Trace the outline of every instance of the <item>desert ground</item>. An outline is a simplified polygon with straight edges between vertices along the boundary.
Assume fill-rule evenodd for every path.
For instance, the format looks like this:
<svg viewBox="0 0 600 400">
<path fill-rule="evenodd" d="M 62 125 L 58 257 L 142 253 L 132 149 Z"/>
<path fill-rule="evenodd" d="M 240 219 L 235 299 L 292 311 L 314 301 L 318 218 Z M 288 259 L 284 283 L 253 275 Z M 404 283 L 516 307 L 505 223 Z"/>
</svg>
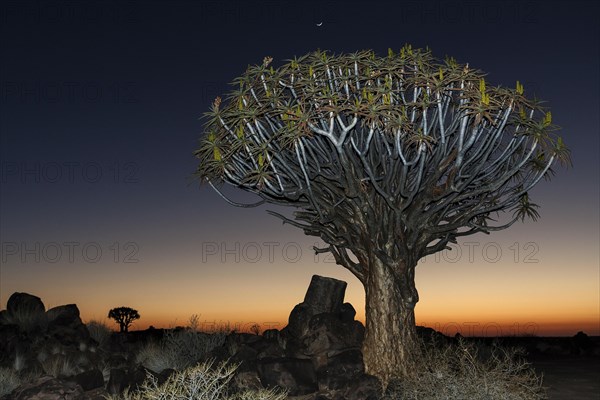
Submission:
<svg viewBox="0 0 600 400">
<path fill-rule="evenodd" d="M 544 380 L 544 385 L 548 388 L 547 392 L 549 400 L 600 399 L 600 357 L 596 356 L 582 355 L 566 355 L 560 356 L 537 355 L 528 357 L 537 373 L 543 374 Z"/>
</svg>

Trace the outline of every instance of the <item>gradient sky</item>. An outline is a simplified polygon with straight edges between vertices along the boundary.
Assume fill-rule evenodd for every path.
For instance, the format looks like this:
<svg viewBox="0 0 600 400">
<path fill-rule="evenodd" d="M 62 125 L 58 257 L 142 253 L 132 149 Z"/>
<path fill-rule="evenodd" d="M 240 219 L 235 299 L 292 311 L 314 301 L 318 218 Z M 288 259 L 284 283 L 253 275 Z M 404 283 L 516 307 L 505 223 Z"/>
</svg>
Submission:
<svg viewBox="0 0 600 400">
<path fill-rule="evenodd" d="M 0 309 L 14 291 L 39 295 L 48 307 L 76 302 L 84 320 L 105 320 L 108 309 L 123 305 L 138 309 L 142 317 L 133 328 L 185 325 L 192 314 L 199 314 L 201 322 L 283 327 L 293 306 L 302 300 L 313 273 L 348 281 L 347 299 L 364 319 L 364 291 L 355 277 L 323 255 L 316 258 L 310 248 L 318 241 L 266 214 L 268 207 L 237 209 L 189 179 L 197 164 L 192 155 L 202 131 L 201 117 L 216 96 L 225 94 L 232 88 L 227 84 L 245 71 L 247 65 L 261 63 L 264 56 L 273 56 L 275 66 L 319 48 L 337 53 L 371 49 L 384 56 L 389 46 L 397 52 L 406 42 L 422 48 L 428 45 L 439 60 L 448 55 L 488 73 L 489 84 L 513 87 L 517 79 L 524 83 L 526 95 L 546 100 L 572 154 L 574 168 L 555 167 L 557 174 L 550 182 L 541 181 L 530 196 L 540 206 L 541 220 L 517 224 L 502 232 L 463 238 L 453 252 L 429 257 L 417 266 L 417 286 L 421 299 L 416 308 L 417 322 L 451 334 L 495 335 L 500 334 L 574 335 L 580 329 L 591 335 L 600 335 L 599 218 L 599 5 L 588 1 L 525 1 L 483 2 L 470 1 L 308 2 L 191 1 L 45 2 L 6 1 L 1 5 L 0 102 L 1 157 L 0 228 L 2 255 L 0 274 Z M 226 191 L 237 200 L 251 200 L 251 196 L 235 189 Z"/>
</svg>

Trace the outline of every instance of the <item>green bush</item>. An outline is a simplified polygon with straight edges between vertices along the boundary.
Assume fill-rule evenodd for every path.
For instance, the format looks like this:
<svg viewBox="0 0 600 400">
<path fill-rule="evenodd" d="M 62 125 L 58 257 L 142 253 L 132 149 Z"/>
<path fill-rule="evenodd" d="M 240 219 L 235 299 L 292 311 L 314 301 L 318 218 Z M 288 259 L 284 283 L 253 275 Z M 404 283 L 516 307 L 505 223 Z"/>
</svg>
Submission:
<svg viewBox="0 0 600 400">
<path fill-rule="evenodd" d="M 413 377 L 397 381 L 389 386 L 384 400 L 453 400 L 458 399 L 481 400 L 538 400 L 547 398 L 541 379 L 524 359 L 524 350 L 519 348 L 505 348 L 495 344 L 489 347 L 459 339 L 458 344 L 441 345 L 437 343 L 422 346 L 423 357 L 419 360 L 417 370 Z"/>
</svg>

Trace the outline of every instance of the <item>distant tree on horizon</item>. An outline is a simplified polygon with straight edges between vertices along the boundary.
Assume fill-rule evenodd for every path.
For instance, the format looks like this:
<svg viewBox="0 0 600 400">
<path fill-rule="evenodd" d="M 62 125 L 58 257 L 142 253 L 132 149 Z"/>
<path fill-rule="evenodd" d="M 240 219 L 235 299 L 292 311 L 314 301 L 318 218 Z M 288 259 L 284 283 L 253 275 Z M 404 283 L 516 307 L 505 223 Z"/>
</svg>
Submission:
<svg viewBox="0 0 600 400">
<path fill-rule="evenodd" d="M 417 340 L 414 310 L 419 298 L 415 283 L 415 270 L 419 259 L 446 249 L 460 237 L 506 229 L 520 219 L 538 219 L 537 205 L 530 201 L 529 192 L 542 178 L 550 179 L 555 161 L 570 165 L 570 153 L 561 137 L 556 136 L 551 113 L 540 106 L 540 101 L 525 98 L 523 85 L 517 80 L 515 89 L 489 86 L 482 72 L 447 57 L 443 63 L 433 58 L 430 51 L 405 46 L 396 54 L 389 48 L 387 56 L 377 57 L 371 49 L 350 54 L 332 55 L 320 50 L 292 60 L 274 70 L 271 57 L 265 57 L 261 65 L 248 66 L 247 71 L 232 83 L 236 88 L 223 104 L 219 96 L 214 100 L 196 155 L 199 161 L 196 177 L 208 184 L 229 204 L 240 207 L 255 207 L 265 203 L 296 208 L 290 217 L 271 210 L 267 212 L 310 235 L 319 237 L 328 245 L 315 249 L 315 253 L 331 253 L 338 264 L 352 272 L 364 286 L 366 320 L 363 353 L 366 372 L 381 379 L 385 386 L 394 376 L 411 376 L 421 355 Z M 222 182 L 258 195 L 262 200 L 252 204 L 241 204 L 226 197 L 219 186 Z M 498 223 L 491 215 L 512 210 L 512 218 Z"/>
<path fill-rule="evenodd" d="M 114 319 L 118 323 L 120 328 L 120 332 L 128 332 L 129 326 L 136 320 L 140 318 L 138 311 L 129 307 L 118 307 L 110 310 L 108 314 L 108 318 Z"/>
<path fill-rule="evenodd" d="M 260 325 L 256 323 L 249 327 L 250 332 L 254 333 L 255 335 L 259 335 L 261 331 Z"/>
</svg>

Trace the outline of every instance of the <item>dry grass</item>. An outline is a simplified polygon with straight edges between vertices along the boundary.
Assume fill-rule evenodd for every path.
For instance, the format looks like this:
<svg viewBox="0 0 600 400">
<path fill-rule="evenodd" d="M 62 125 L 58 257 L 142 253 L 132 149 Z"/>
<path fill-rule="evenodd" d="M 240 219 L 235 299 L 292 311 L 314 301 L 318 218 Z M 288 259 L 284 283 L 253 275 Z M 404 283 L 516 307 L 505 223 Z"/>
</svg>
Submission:
<svg viewBox="0 0 600 400">
<path fill-rule="evenodd" d="M 0 397 L 1 397 L 10 393 L 22 383 L 21 379 L 16 371 L 10 368 L 0 367 Z"/>
<path fill-rule="evenodd" d="M 481 400 L 538 400 L 547 398 L 541 379 L 524 359 L 524 350 L 516 348 L 504 348 L 495 344 L 490 347 L 480 345 L 460 339 L 456 344 L 422 346 L 423 356 L 418 362 L 418 373 L 412 378 L 398 381 L 389 387 L 385 399 L 402 400 L 454 400 L 458 399 Z"/>
<path fill-rule="evenodd" d="M 54 377 L 58 378 L 63 377 L 67 377 L 75 375 L 80 372 L 81 372 L 78 367 L 77 362 L 73 360 L 67 356 L 62 354 L 55 354 L 48 357 L 41 362 L 43 368 L 45 373 Z"/>
<path fill-rule="evenodd" d="M 131 392 L 127 391 L 120 396 L 108 396 L 107 400 L 161 400 L 165 399 L 174 400 L 202 399 L 207 400 L 283 400 L 287 397 L 284 392 L 273 390 L 247 391 L 232 395 L 228 394 L 228 386 L 238 365 L 229 365 L 224 362 L 213 368 L 213 362 L 206 362 L 172 374 L 164 384 L 159 385 L 155 377 L 150 374 L 137 392 Z"/>
<path fill-rule="evenodd" d="M 86 325 L 91 338 L 95 340 L 98 344 L 100 348 L 103 348 L 110 338 L 113 332 L 105 323 L 94 320 L 90 320 Z"/>
<path fill-rule="evenodd" d="M 182 370 L 196 364 L 202 357 L 215 348 L 223 345 L 226 337 L 225 333 L 221 332 L 208 333 L 200 332 L 199 328 L 198 317 L 195 315 L 190 318 L 190 327 L 180 331 L 167 331 L 160 343 L 150 342 L 140 349 L 136 357 L 136 362 L 155 372 L 160 372 L 166 369 Z"/>
<path fill-rule="evenodd" d="M 10 313 L 3 313 L 3 324 L 14 324 L 18 326 L 21 331 L 29 333 L 37 330 L 41 331 L 45 331 L 48 325 L 49 320 L 46 312 L 41 312 L 35 309 L 22 307 Z"/>
</svg>

